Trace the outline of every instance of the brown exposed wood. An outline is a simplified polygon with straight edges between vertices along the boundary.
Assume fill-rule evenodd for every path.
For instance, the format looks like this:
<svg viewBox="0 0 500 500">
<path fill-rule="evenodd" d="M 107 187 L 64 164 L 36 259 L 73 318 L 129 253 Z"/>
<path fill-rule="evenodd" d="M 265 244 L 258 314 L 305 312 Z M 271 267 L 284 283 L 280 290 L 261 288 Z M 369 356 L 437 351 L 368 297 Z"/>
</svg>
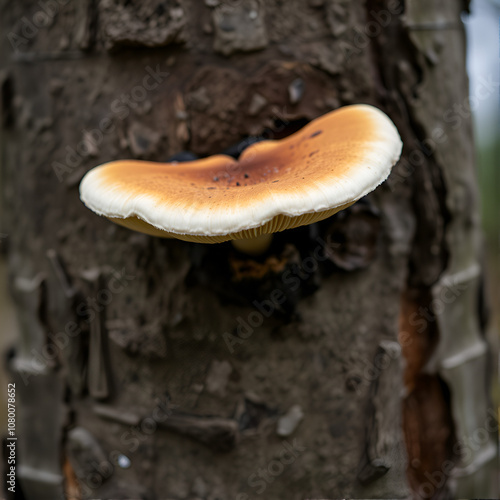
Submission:
<svg viewBox="0 0 500 500">
<path fill-rule="evenodd" d="M 399 341 L 402 347 L 402 351 L 405 362 L 404 380 L 406 389 L 410 394 L 416 387 L 418 378 L 433 353 L 438 341 L 438 334 L 436 320 L 434 313 L 430 308 L 430 293 L 423 291 L 414 290 L 405 292 L 402 296 L 400 323 Z"/>
<path fill-rule="evenodd" d="M 419 375 L 414 382 L 414 387 L 410 394 L 405 398 L 403 406 L 403 418 L 408 456 L 408 478 L 414 493 L 414 498 L 422 499 L 451 497 L 448 488 L 450 477 L 454 464 L 459 458 L 453 451 L 456 440 L 455 435 L 455 430 L 449 407 L 450 394 L 446 386 L 438 376 L 432 375 Z"/>
<path fill-rule="evenodd" d="M 65 498 L 68 500 L 82 500 L 81 492 L 78 484 L 78 480 L 70 464 L 69 460 L 65 460 L 63 467 L 63 471 L 65 483 Z"/>
</svg>

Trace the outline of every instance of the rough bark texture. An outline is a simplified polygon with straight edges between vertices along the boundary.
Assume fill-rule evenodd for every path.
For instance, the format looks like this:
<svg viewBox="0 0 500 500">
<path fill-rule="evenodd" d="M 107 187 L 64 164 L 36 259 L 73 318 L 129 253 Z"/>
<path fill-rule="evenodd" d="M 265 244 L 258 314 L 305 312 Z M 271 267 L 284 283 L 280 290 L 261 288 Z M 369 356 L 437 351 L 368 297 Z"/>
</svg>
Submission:
<svg viewBox="0 0 500 500">
<path fill-rule="evenodd" d="M 48 25 L 37 27 L 44 12 L 36 1 L 1 2 L 2 46 L 1 100 L 2 232 L 7 234 L 10 278 L 22 326 L 21 337 L 8 363 L 18 388 L 18 481 L 26 499 L 62 498 L 65 490 L 83 498 L 203 499 L 302 498 L 427 498 L 496 496 L 491 477 L 496 425 L 488 412 L 488 363 L 479 287 L 481 246 L 470 119 L 453 108 L 465 104 L 464 33 L 459 16 L 467 6 L 455 0 L 359 1 L 325 0 L 149 1 L 91 0 L 58 4 L 45 17 Z M 162 160 L 187 149 L 201 156 L 220 152 L 253 134 L 276 139 L 337 106 L 361 102 L 371 103 L 385 110 L 398 126 L 405 145 L 404 158 L 386 183 L 355 206 L 321 223 L 276 235 L 269 253 L 256 260 L 237 253 L 229 243 L 210 246 L 155 239 L 128 231 L 90 213 L 79 201 L 77 183 L 88 169 L 107 160 L 131 157 Z"/>
</svg>

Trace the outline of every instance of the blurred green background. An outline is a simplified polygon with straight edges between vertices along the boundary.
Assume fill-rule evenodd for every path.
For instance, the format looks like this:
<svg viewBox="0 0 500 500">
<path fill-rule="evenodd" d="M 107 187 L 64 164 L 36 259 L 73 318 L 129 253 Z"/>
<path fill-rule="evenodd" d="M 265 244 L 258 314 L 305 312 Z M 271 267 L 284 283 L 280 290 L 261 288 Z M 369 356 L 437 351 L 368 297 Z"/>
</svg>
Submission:
<svg viewBox="0 0 500 500">
<path fill-rule="evenodd" d="M 489 334 L 489 338 L 493 347 L 496 373 L 492 389 L 492 396 L 496 407 L 500 409 L 500 384 L 498 376 L 499 371 L 500 321 L 500 170 L 500 9 L 500 0 L 472 0 L 471 5 L 471 16 L 464 16 L 468 39 L 467 67 L 469 75 L 471 96 L 477 95 L 476 90 L 483 80 L 495 82 L 497 89 L 487 99 L 479 100 L 473 113 L 479 183 L 481 195 L 481 206 L 483 226 L 485 235 L 485 257 L 487 268 L 486 278 L 490 294 L 490 301 L 492 317 Z"/>
</svg>

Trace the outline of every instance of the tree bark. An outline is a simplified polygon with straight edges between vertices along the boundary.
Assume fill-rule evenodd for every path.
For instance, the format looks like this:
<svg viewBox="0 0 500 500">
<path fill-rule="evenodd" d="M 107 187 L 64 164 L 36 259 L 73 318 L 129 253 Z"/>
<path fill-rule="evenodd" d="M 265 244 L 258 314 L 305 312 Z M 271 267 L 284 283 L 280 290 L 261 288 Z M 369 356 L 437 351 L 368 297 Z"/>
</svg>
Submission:
<svg viewBox="0 0 500 500">
<path fill-rule="evenodd" d="M 2 46 L 1 100 L 2 233 L 6 233 L 10 280 L 21 323 L 21 334 L 9 364 L 18 395 L 18 499 L 81 498 L 204 499 L 402 498 L 495 497 L 493 483 L 496 425 L 489 402 L 489 371 L 476 180 L 464 58 L 464 33 L 461 18 L 466 2 L 356 0 L 119 1 L 25 2 L 1 2 Z M 386 183 L 354 206 L 321 223 L 277 234 L 268 253 L 259 259 L 237 253 L 230 244 L 206 245 L 157 239 L 125 230 L 88 211 L 79 201 L 78 183 L 88 168 L 113 159 L 136 158 L 163 161 L 186 149 L 200 156 L 219 153 L 252 135 L 273 139 L 286 136 L 307 122 L 341 105 L 370 103 L 390 114 L 404 141 L 404 156 Z"/>
</svg>

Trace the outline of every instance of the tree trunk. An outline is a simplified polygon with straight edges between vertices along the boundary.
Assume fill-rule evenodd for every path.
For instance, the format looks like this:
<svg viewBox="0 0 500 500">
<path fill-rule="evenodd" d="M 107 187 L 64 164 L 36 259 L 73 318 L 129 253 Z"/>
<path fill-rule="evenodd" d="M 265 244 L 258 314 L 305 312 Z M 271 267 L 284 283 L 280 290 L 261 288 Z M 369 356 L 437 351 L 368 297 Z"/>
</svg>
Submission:
<svg viewBox="0 0 500 500">
<path fill-rule="evenodd" d="M 17 499 L 74 498 L 210 499 L 399 498 L 489 497 L 494 495 L 492 474 L 496 426 L 488 400 L 489 377 L 476 180 L 464 61 L 463 4 L 457 1 L 387 0 L 253 0 L 43 1 L 1 2 L 2 46 L 2 233 L 6 233 L 11 284 L 20 319 L 21 335 L 8 364 L 17 390 Z M 237 253 L 230 244 L 205 245 L 157 239 L 123 229 L 88 211 L 79 200 L 78 183 L 88 168 L 118 158 L 162 160 L 187 149 L 201 156 L 218 153 L 251 135 L 280 139 L 314 118 L 340 106 L 363 102 L 382 108 L 395 121 L 405 145 L 403 158 L 386 183 L 354 206 L 321 223 L 277 234 L 267 255 L 256 259 Z"/>
</svg>

